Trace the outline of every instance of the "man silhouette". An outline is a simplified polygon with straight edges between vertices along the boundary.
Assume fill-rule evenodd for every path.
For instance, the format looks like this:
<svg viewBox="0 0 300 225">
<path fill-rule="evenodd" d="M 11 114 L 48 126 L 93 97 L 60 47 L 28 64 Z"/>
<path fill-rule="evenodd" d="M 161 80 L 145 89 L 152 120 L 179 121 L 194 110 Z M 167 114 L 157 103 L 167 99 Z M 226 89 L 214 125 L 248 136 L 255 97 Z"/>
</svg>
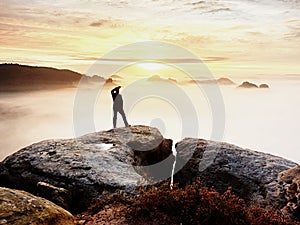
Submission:
<svg viewBox="0 0 300 225">
<path fill-rule="evenodd" d="M 120 86 L 119 86 L 110 91 L 113 99 L 113 127 L 116 128 L 117 116 L 118 111 L 121 115 L 123 119 L 125 126 L 128 127 L 129 125 L 127 121 L 123 107 L 123 100 L 121 94 L 119 94 L 119 89 L 122 87 Z"/>
</svg>

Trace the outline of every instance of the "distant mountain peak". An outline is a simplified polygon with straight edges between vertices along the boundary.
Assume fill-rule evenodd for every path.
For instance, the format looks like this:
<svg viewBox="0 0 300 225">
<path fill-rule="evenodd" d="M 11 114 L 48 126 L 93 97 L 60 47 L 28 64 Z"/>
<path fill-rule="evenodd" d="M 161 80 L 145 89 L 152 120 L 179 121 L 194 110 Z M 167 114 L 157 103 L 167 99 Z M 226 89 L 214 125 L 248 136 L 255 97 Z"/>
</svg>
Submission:
<svg viewBox="0 0 300 225">
<path fill-rule="evenodd" d="M 218 79 L 217 78 L 217 83 L 227 85 L 233 85 L 236 83 L 234 82 L 230 79 L 225 77 L 223 77 Z"/>
<path fill-rule="evenodd" d="M 259 86 L 255 84 L 248 81 L 244 81 L 241 85 L 238 86 L 238 88 L 269 88 L 269 85 L 265 84 L 263 84 L 259 85 Z"/>
</svg>

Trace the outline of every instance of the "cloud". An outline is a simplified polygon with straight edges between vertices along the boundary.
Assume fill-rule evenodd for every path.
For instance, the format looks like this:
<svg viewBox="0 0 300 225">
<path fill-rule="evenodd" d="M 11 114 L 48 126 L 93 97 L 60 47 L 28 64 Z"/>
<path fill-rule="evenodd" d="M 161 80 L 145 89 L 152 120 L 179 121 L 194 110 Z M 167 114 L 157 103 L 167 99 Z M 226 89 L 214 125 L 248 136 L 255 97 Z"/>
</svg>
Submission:
<svg viewBox="0 0 300 225">
<path fill-rule="evenodd" d="M 287 40 L 292 39 L 299 39 L 300 37 L 300 29 L 294 31 L 292 31 L 288 33 L 287 32 L 284 36 L 284 39 L 289 39 Z"/>
<path fill-rule="evenodd" d="M 266 35 L 265 34 L 261 32 L 254 31 L 250 31 L 245 33 L 255 37 L 262 36 Z"/>
<path fill-rule="evenodd" d="M 244 30 L 253 29 L 254 27 L 250 25 L 242 24 L 243 25 L 239 24 L 241 25 L 232 26 L 225 29 L 223 30 L 228 31 Z"/>
<path fill-rule="evenodd" d="M 231 9 L 227 7 L 225 8 L 219 8 L 213 9 L 208 11 L 208 13 L 212 13 L 225 12 L 226 11 L 227 12 L 231 11 Z"/>
<path fill-rule="evenodd" d="M 300 38 L 300 20 L 289 20 L 291 21 L 286 21 L 287 25 L 288 23 L 287 27 L 289 28 L 289 32 L 288 32 L 284 35 L 284 39 L 293 39 L 297 38 L 296 39 Z"/>
<path fill-rule="evenodd" d="M 109 23 L 109 21 L 107 20 L 102 19 L 96 22 L 93 22 L 89 25 L 92 26 L 96 27 L 103 26 Z"/>
<path fill-rule="evenodd" d="M 211 14 L 215 14 L 221 12 L 229 12 L 233 10 L 229 7 L 232 5 L 230 2 L 226 1 L 217 1 L 199 0 L 201 1 L 189 2 L 185 4 L 189 9 L 191 11 L 202 11 L 205 13 Z"/>
<path fill-rule="evenodd" d="M 120 20 L 104 19 L 100 19 L 100 20 L 90 23 L 89 25 L 93 27 L 105 27 L 116 28 L 124 26 L 124 25 Z"/>
<path fill-rule="evenodd" d="M 220 5 L 220 2 L 218 1 L 213 1 L 203 0 L 199 0 L 201 1 L 189 2 L 185 3 L 185 5 L 190 6 L 195 6 L 194 8 L 195 10 L 195 7 L 200 7 L 198 6 L 205 8 L 209 8 L 213 7 L 217 5 Z"/>
<path fill-rule="evenodd" d="M 288 5 L 299 7 L 299 5 L 300 1 L 298 0 L 277 0 L 286 4 L 290 4 Z"/>
<path fill-rule="evenodd" d="M 295 24 L 300 23 L 300 20 L 296 19 L 288 19 L 290 20 L 286 20 L 285 23 L 288 24 L 294 24 L 297 23 Z"/>
<path fill-rule="evenodd" d="M 213 56 L 211 57 L 206 57 L 201 60 L 202 59 L 192 58 L 155 58 L 151 59 L 145 58 L 147 59 L 129 58 L 102 58 L 88 57 L 78 58 L 74 58 L 74 60 L 81 60 L 86 61 L 84 60 L 92 61 L 96 61 L 99 63 L 105 63 L 120 64 L 133 63 L 150 60 L 159 63 L 165 63 L 180 64 L 184 64 L 186 63 L 191 64 L 195 63 L 212 62 L 216 62 L 229 60 L 229 58 L 223 57 Z"/>
<path fill-rule="evenodd" d="M 199 1 L 190 3 L 192 5 L 202 5 L 206 3 L 206 1 Z"/>
<path fill-rule="evenodd" d="M 205 62 L 216 62 L 229 60 L 229 58 L 225 57 L 207 57 L 202 60 Z"/>
<path fill-rule="evenodd" d="M 164 37 L 164 41 L 166 41 L 178 44 L 184 46 L 188 47 L 189 46 L 195 49 L 197 45 L 197 48 L 208 47 L 208 45 L 210 45 L 216 43 L 217 40 L 214 37 L 206 35 L 194 35 L 187 32 L 174 33 L 173 34 L 171 30 L 168 34 L 172 34 L 173 35 L 168 35 L 165 39 Z"/>
</svg>

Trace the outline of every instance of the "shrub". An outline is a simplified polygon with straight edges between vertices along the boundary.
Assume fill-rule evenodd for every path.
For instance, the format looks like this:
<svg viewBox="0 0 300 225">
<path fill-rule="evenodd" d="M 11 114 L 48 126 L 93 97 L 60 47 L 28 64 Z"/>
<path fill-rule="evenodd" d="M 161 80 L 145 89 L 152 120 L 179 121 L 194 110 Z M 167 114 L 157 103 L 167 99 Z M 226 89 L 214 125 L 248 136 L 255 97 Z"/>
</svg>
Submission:
<svg viewBox="0 0 300 225">
<path fill-rule="evenodd" d="M 200 182 L 198 181 L 193 184 L 187 186 L 183 188 L 179 188 L 176 186 L 171 190 L 168 183 L 165 183 L 159 187 L 152 187 L 148 189 L 140 189 L 141 195 L 132 199 L 132 203 L 127 217 L 129 220 L 133 218 L 144 218 L 144 220 L 152 221 L 156 219 L 157 215 L 166 215 L 167 218 L 171 218 L 178 224 L 182 223 L 183 224 L 220 225 L 291 225 L 300 224 L 295 222 L 284 220 L 280 214 L 274 211 L 263 209 L 257 206 L 249 207 L 246 205 L 245 201 L 233 194 L 229 188 L 225 193 L 221 194 L 212 189 L 203 188 Z"/>
</svg>

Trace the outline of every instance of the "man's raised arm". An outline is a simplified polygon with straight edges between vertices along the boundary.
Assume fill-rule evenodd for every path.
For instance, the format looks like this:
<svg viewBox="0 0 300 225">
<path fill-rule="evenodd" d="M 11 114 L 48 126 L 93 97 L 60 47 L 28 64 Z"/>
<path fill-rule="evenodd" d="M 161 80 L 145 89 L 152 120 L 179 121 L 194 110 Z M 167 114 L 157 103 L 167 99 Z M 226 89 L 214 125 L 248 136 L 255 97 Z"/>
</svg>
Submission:
<svg viewBox="0 0 300 225">
<path fill-rule="evenodd" d="M 119 93 L 119 89 L 122 87 L 120 86 L 117 87 L 111 90 L 111 94 L 114 101 L 116 97 Z"/>
</svg>

